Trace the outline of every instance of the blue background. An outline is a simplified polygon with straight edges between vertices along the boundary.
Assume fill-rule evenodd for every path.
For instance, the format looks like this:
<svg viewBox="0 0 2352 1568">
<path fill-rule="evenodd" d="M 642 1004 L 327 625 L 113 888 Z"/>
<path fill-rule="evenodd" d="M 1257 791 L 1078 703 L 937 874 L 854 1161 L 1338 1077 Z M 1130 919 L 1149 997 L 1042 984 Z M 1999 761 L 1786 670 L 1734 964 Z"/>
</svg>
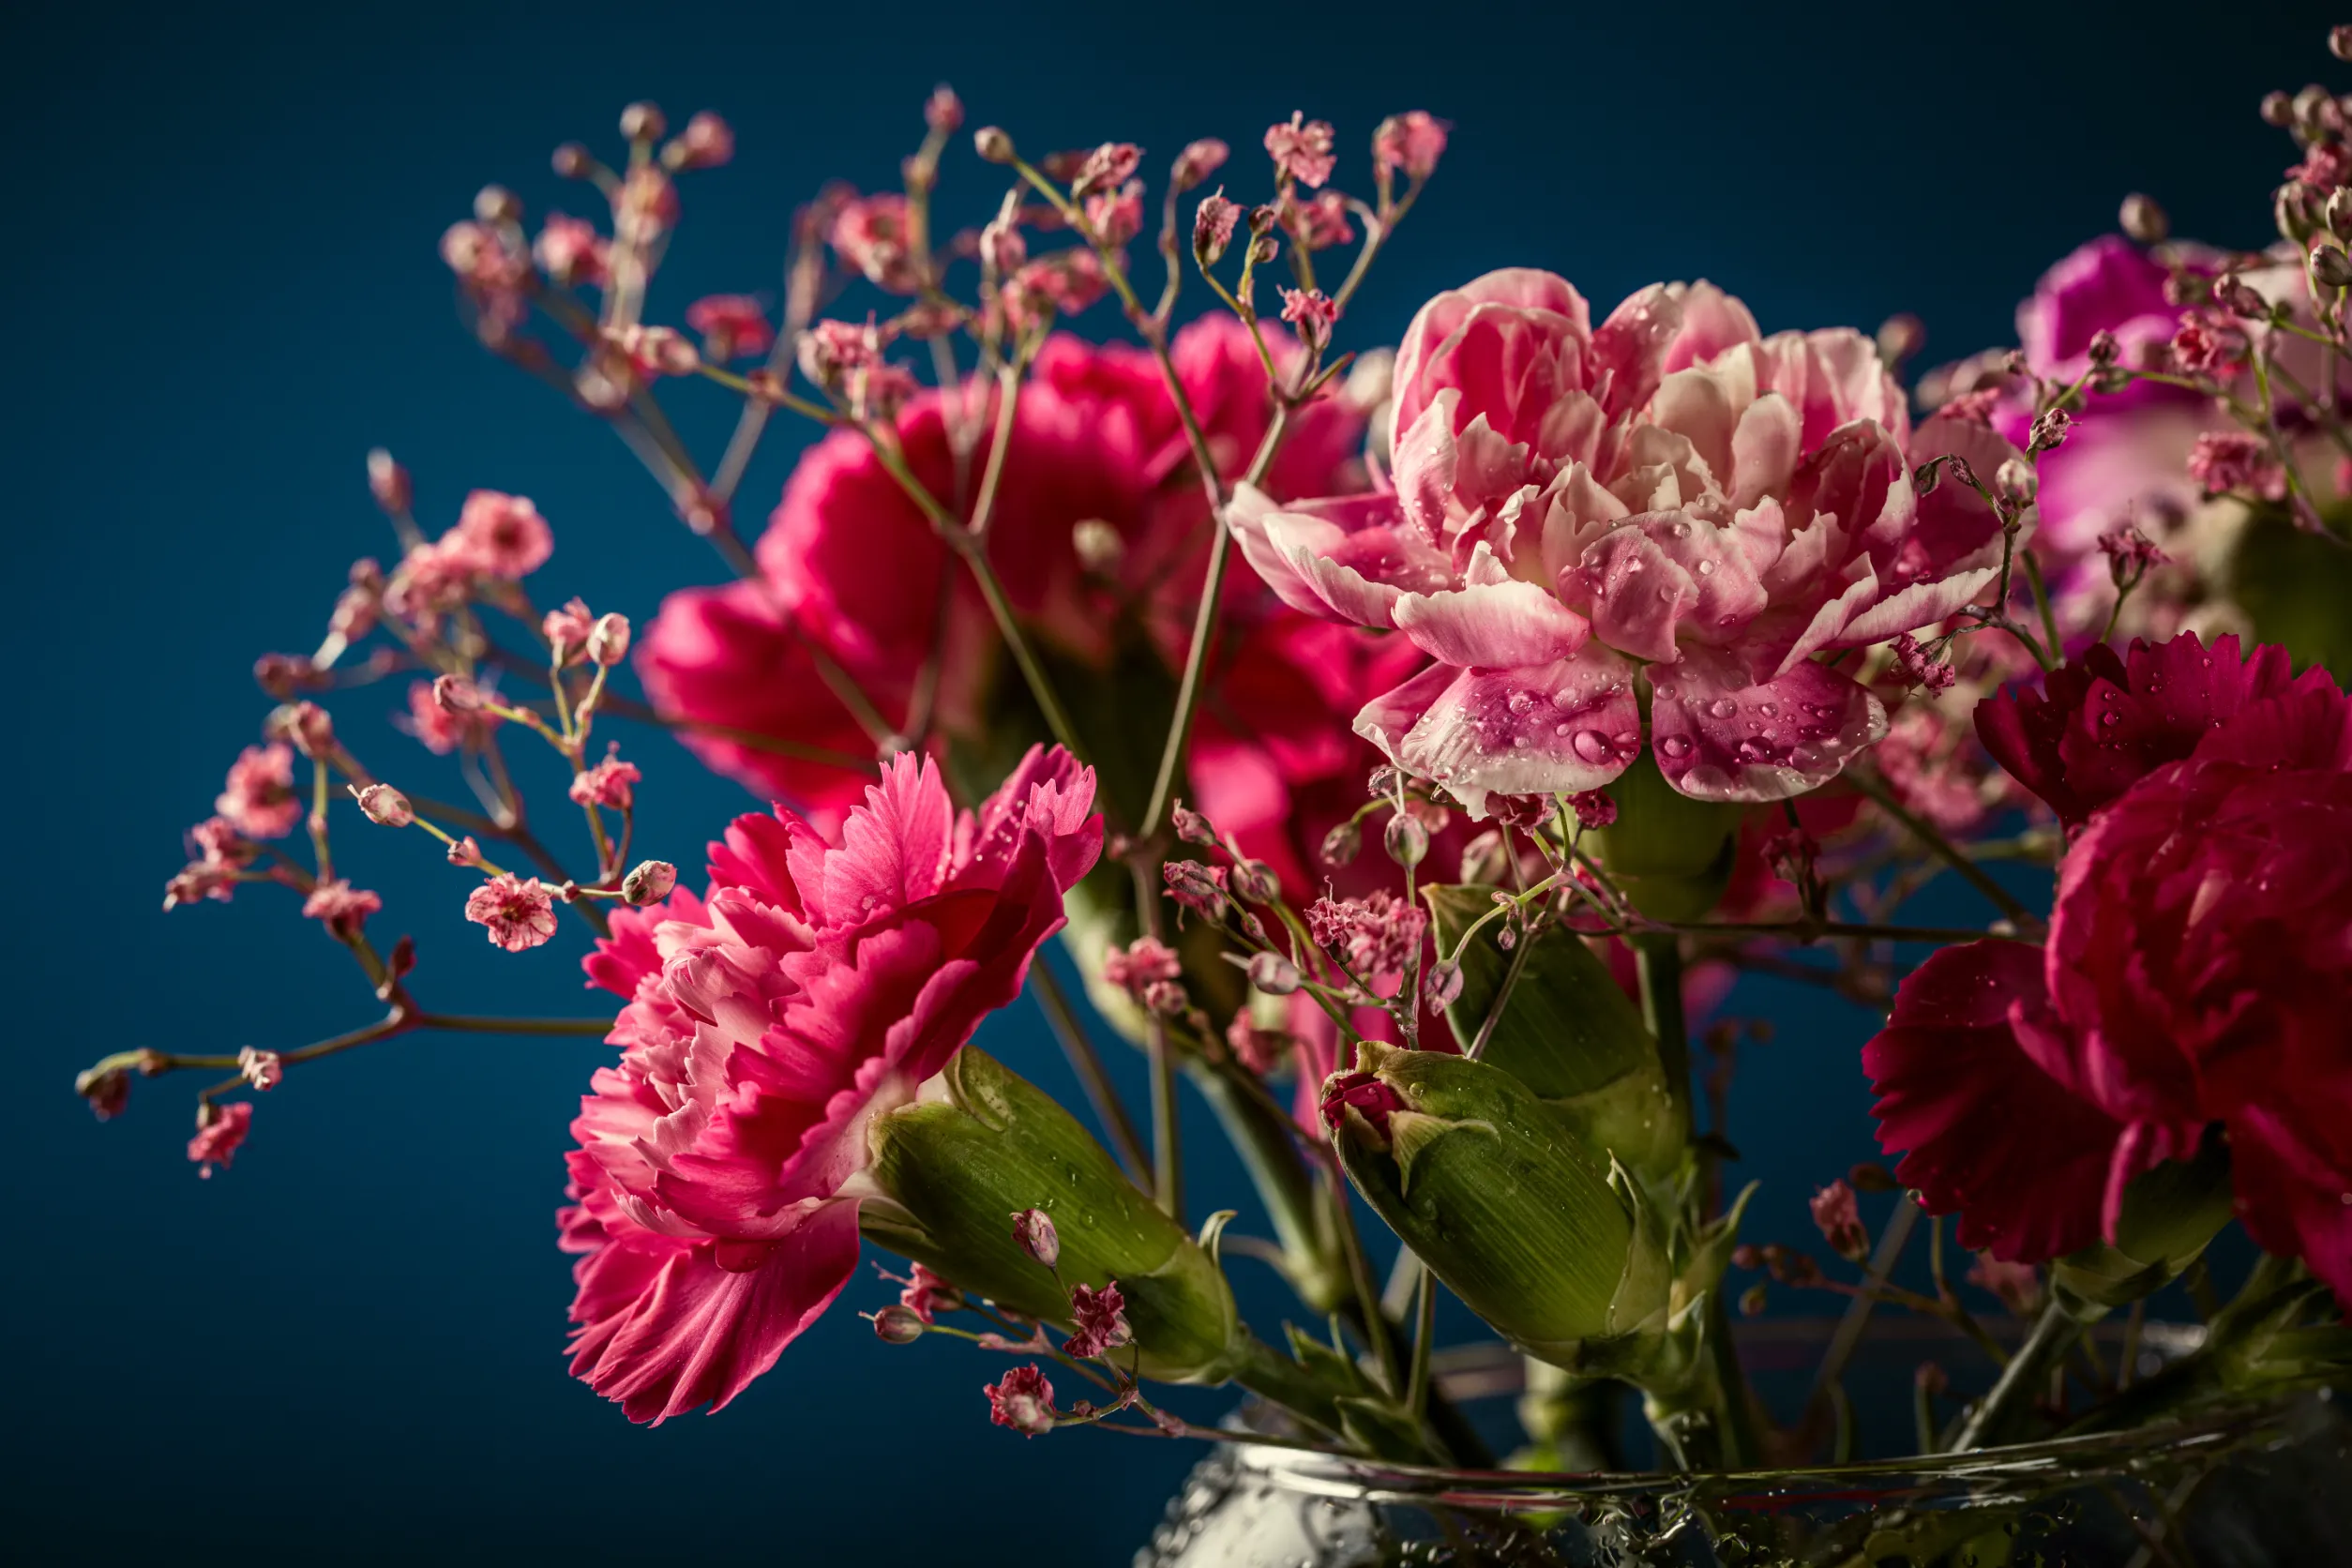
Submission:
<svg viewBox="0 0 2352 1568">
<path fill-rule="evenodd" d="M 303 1072 L 265 1101 L 234 1172 L 202 1184 L 183 1157 L 193 1079 L 141 1083 L 126 1118 L 99 1127 L 67 1089 L 76 1066 L 126 1046 L 292 1048 L 372 1016 L 351 965 L 266 889 L 166 917 L 156 907 L 179 844 L 267 707 L 246 675 L 257 652 L 309 647 L 351 559 L 391 550 L 361 481 L 361 454 L 382 443 L 409 461 L 431 529 L 476 485 L 535 496 L 559 547 L 534 591 L 647 616 L 664 588 L 723 575 L 610 436 L 476 347 L 458 324 L 434 241 L 487 179 L 580 211 L 545 159 L 560 139 L 613 146 L 613 114 L 633 97 L 729 115 L 742 145 L 731 170 L 696 178 L 656 304 L 775 287 L 791 209 L 828 176 L 885 186 L 938 78 L 1033 148 L 1129 138 L 1164 156 L 1204 133 L 1250 148 L 1260 127 L 1302 106 L 1356 148 L 1383 112 L 1426 106 L 1457 128 L 1440 179 L 1350 312 L 1356 341 L 1392 339 L 1426 294 L 1500 264 L 1556 267 L 1603 306 L 1651 279 L 1708 275 L 1747 298 L 1767 329 L 1923 315 L 1932 362 L 2010 338 L 2010 309 L 2047 262 L 2104 226 L 2129 188 L 2159 195 L 2185 234 L 2259 244 L 2285 142 L 2253 114 L 2261 91 L 2330 74 L 2321 8 L 2266 7 L 2279 23 L 2164 23 L 2148 6 L 1878 8 L 1223 8 L 1195 24 L 1167 7 L 623 7 L 567 5 L 16 8 L 5 24 L 12 137 L 6 279 L 9 761 L 0 778 L 14 895 L 5 906 L 11 1075 L 0 1534 L 36 1561 L 637 1561 L 660 1549 L 779 1562 L 1124 1561 L 1193 1455 L 1178 1446 L 1075 1434 L 1034 1444 L 988 1426 L 977 1386 L 1001 1364 L 944 1341 L 885 1350 L 846 1308 L 886 1299 L 867 1282 L 729 1411 L 640 1430 L 563 1372 L 565 1262 L 551 1246 L 566 1127 L 597 1043 L 416 1036 Z M 1734 1004 L 1782 1026 L 1744 1067 L 1732 1127 L 1769 1189 L 1751 1235 L 1803 1238 L 1802 1193 L 1869 1151 L 1860 1015 L 1759 987 Z M 460 884 L 410 837 L 343 832 L 345 855 L 423 947 L 418 993 L 446 1011 L 579 1011 L 577 938 L 508 958 L 460 921 Z M 644 735 L 645 850 L 684 863 L 745 796 Z M 395 686 L 340 701 L 343 728 L 419 778 L 430 761 L 379 726 Z M 1052 1087 L 1069 1080 L 1025 1004 L 984 1039 Z M 689 437 L 715 455 L 730 415 L 720 393 L 690 385 L 675 400 Z M 765 450 L 744 492 L 749 527 L 788 470 L 791 436 Z M 1236 1175 L 1201 1153 L 1195 1211 L 1239 1192 Z M 996 187 L 959 151 L 947 179 L 976 209 Z"/>
</svg>

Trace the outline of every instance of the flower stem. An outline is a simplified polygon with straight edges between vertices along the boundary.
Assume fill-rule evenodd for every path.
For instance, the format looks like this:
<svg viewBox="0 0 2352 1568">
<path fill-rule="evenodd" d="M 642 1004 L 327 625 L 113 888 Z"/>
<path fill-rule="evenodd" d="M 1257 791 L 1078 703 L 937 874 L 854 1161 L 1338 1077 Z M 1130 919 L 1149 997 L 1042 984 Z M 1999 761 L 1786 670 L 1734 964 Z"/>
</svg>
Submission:
<svg viewBox="0 0 2352 1568">
<path fill-rule="evenodd" d="M 1882 780 L 1863 768 L 1848 768 L 1845 776 L 1865 795 L 1961 876 L 2023 932 L 2039 929 L 2040 919 L 1935 827 L 1904 806 Z"/>
<path fill-rule="evenodd" d="M 1130 1174 L 1139 1176 L 1153 1168 L 1152 1156 L 1139 1138 L 1093 1043 L 1056 974 L 1042 955 L 1032 965 L 1031 975 L 1037 991 L 1039 1003 L 1082 1085 L 1096 1114 Z"/>
<path fill-rule="evenodd" d="M 1671 933 L 1646 933 L 1633 938 L 1643 1018 L 1658 1043 L 1660 1061 L 1669 1094 L 1687 1140 L 1696 1134 L 1686 1021 L 1683 1011 L 1681 960 L 1679 937 Z"/>
<path fill-rule="evenodd" d="M 2051 1369 L 2061 1364 L 2085 1328 L 2083 1321 L 2054 1300 L 2044 1306 L 2024 1343 L 2006 1366 L 1992 1391 L 1972 1410 L 1950 1447 L 1950 1452 L 1962 1452 L 2013 1440 L 2023 1419 L 2031 1413 L 2033 1400 L 2048 1386 Z"/>
</svg>

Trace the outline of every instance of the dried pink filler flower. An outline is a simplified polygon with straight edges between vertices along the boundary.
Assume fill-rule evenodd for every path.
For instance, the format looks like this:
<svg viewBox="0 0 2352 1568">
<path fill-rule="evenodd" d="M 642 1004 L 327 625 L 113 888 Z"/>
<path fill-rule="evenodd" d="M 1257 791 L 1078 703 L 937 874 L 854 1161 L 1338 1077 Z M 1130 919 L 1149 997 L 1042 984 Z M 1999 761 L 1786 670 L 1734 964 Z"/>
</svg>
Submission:
<svg viewBox="0 0 2352 1568">
<path fill-rule="evenodd" d="M 468 564 L 485 575 L 510 580 L 520 579 L 545 564 L 553 551 L 551 531 L 529 499 L 488 490 L 475 490 L 467 496 L 452 536 L 461 544 Z"/>
<path fill-rule="evenodd" d="M 1410 179 L 1423 180 L 1431 174 L 1447 145 L 1450 125 L 1423 111 L 1412 111 L 1385 119 L 1376 130 L 1374 140 L 1375 156 L 1384 166 L 1404 172 Z"/>
<path fill-rule="evenodd" d="M 348 939 L 357 934 L 369 915 L 380 912 L 383 906 L 381 897 L 374 892 L 354 888 L 346 880 L 339 879 L 319 884 L 306 898 L 302 912 L 306 917 L 321 921 L 338 938 Z"/>
<path fill-rule="evenodd" d="M 953 1305 L 959 1295 L 954 1287 L 920 1263 L 912 1263 L 899 1298 L 900 1304 L 913 1313 L 927 1328 L 934 1323 L 937 1313 Z"/>
<path fill-rule="evenodd" d="M 486 927 L 490 942 L 512 953 L 541 945 L 553 936 L 557 925 L 550 894 L 536 878 L 520 879 L 510 873 L 502 873 L 475 889 L 465 903 L 465 918 Z"/>
<path fill-rule="evenodd" d="M 998 1383 L 983 1386 L 990 1404 L 992 1422 L 1033 1437 L 1048 1433 L 1054 1428 L 1053 1387 L 1035 1364 L 1027 1364 L 1008 1370 Z"/>
<path fill-rule="evenodd" d="M 253 1109 L 250 1102 L 237 1101 L 223 1105 L 206 1104 L 200 1108 L 197 1132 L 187 1144 L 188 1159 L 199 1165 L 199 1177 L 209 1179 L 216 1164 L 227 1169 L 250 1130 Z"/>
<path fill-rule="evenodd" d="M 641 773 L 636 766 L 614 756 L 609 757 L 575 775 L 568 788 L 569 798 L 578 804 L 600 806 L 619 809 L 629 807 L 633 801 L 633 787 L 641 780 Z"/>
<path fill-rule="evenodd" d="M 277 838 L 291 833 L 302 819 L 305 810 L 293 787 L 293 750 L 281 742 L 261 746 L 246 746 L 228 772 L 225 788 L 214 804 L 219 816 L 247 837 L 257 839 Z"/>
<path fill-rule="evenodd" d="M 1417 952 L 1426 928 L 1426 913 L 1385 889 L 1363 898 L 1319 898 L 1304 912 L 1310 931 L 1319 945 L 1345 961 L 1358 979 L 1375 986 L 1392 984 L 1402 972 L 1413 953 Z"/>
<path fill-rule="evenodd" d="M 1103 959 L 1103 978 L 1108 984 L 1140 995 L 1144 988 L 1154 982 L 1176 980 L 1182 973 L 1182 961 L 1178 955 L 1162 942 L 1147 935 L 1124 948 L 1111 947 Z"/>
<path fill-rule="evenodd" d="M 714 362 L 764 354 L 774 344 L 775 333 L 759 300 L 746 294 L 708 295 L 690 304 L 686 310 L 686 322 L 703 338 L 703 354 Z"/>
<path fill-rule="evenodd" d="M 2285 495 L 2285 474 L 2267 440 L 2244 430 L 2209 431 L 2197 436 L 2187 460 L 2188 473 L 2209 494 L 2240 491 L 2275 501 Z"/>
<path fill-rule="evenodd" d="M 1289 122 L 1273 125 L 1265 133 L 1264 145 L 1274 164 L 1277 179 L 1293 180 L 1312 188 L 1320 188 L 1333 173 L 1336 159 L 1333 153 L 1334 130 L 1328 122 L 1304 120 L 1303 112 L 1295 112 Z"/>
<path fill-rule="evenodd" d="M 1080 1283 L 1072 1289 L 1071 1299 L 1075 1332 L 1063 1345 L 1063 1353 L 1084 1361 L 1128 1343 L 1133 1335 L 1123 1310 L 1124 1300 L 1115 1281 L 1109 1281 L 1099 1291 Z"/>
<path fill-rule="evenodd" d="M 1869 1248 L 1867 1232 L 1861 1219 L 1855 1191 L 1842 1179 L 1817 1191 L 1808 1202 L 1813 1221 L 1835 1253 L 1852 1261 L 1866 1258 Z"/>
<path fill-rule="evenodd" d="M 1998 578 L 2002 537 L 1998 515 L 1968 487 L 1951 483 L 1921 496 L 1910 465 L 1951 453 L 1989 475 L 2016 454 L 1990 430 L 1943 419 L 1911 431 L 1904 396 L 1863 335 L 1847 329 L 1762 336 L 1741 303 L 1711 285 L 1653 285 L 1593 326 L 1586 302 L 1563 279 L 1516 269 L 1489 275 L 1425 304 L 1409 329 L 1395 367 L 1395 492 L 1281 505 L 1244 489 L 1228 515 L 1246 558 L 1286 601 L 1307 612 L 1399 631 L 1437 664 L 1364 708 L 1355 726 L 1410 773 L 1436 780 L 1480 817 L 1490 795 L 1586 792 L 1615 779 L 1645 748 L 1637 677 L 1654 692 L 1648 742 L 1671 786 L 1702 799 L 1781 799 L 1817 788 L 1885 731 L 1884 709 L 1856 681 L 1813 656 L 1873 643 L 1951 616 Z"/>
</svg>

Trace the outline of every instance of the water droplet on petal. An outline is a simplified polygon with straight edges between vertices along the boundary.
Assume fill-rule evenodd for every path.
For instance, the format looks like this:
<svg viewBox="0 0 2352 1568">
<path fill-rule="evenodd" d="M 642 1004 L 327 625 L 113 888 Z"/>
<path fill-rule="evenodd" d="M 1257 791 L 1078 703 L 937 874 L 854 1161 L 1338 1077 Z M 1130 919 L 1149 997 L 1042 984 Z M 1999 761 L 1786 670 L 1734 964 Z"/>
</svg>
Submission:
<svg viewBox="0 0 2352 1568">
<path fill-rule="evenodd" d="M 1555 726 L 1554 734 L 1558 736 L 1569 734 L 1572 726 L 1567 723 L 1563 722 Z"/>
<path fill-rule="evenodd" d="M 1699 576 L 1711 576 L 1715 571 L 1717 564 L 1712 560 L 1702 560 L 1696 564 L 1696 570 Z"/>
<path fill-rule="evenodd" d="M 1757 712 L 1769 719 L 1777 714 L 1776 704 L 1770 701 L 1765 701 L 1757 704 Z"/>
<path fill-rule="evenodd" d="M 1576 734 L 1571 744 L 1576 755 L 1587 763 L 1599 764 L 1611 761 L 1615 755 L 1613 747 L 1607 738 L 1595 730 L 1583 730 Z"/>
<path fill-rule="evenodd" d="M 1693 748 L 1693 744 L 1689 738 L 1678 734 L 1665 737 L 1659 743 L 1660 749 L 1664 755 L 1672 760 L 1679 760 L 1687 756 Z"/>
<path fill-rule="evenodd" d="M 1532 695 L 1525 690 L 1512 692 L 1506 701 L 1510 711 L 1515 714 L 1522 714 L 1528 711 L 1533 702 Z"/>
<path fill-rule="evenodd" d="M 1732 717 L 1739 712 L 1739 704 L 1730 697 L 1718 697 L 1707 704 L 1707 713 L 1711 716 L 1718 719 L 1727 719 Z"/>
</svg>

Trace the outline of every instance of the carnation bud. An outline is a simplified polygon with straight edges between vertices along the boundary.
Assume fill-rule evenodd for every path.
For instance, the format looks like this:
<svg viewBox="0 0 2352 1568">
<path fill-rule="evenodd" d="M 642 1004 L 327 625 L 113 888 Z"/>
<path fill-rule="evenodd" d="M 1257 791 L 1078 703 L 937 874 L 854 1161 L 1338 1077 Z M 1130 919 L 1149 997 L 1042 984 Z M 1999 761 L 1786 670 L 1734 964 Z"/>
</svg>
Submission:
<svg viewBox="0 0 2352 1568">
<path fill-rule="evenodd" d="M 898 1304 L 890 1304 L 876 1312 L 872 1318 L 876 1336 L 885 1343 L 893 1345 L 908 1345 L 920 1338 L 926 1331 L 922 1319 L 911 1308 Z"/>
<path fill-rule="evenodd" d="M 596 619 L 585 641 L 586 656 L 598 665 L 609 667 L 620 663 L 626 654 L 631 641 L 631 626 L 627 618 L 616 612 L 609 612 Z"/>
<path fill-rule="evenodd" d="M 1269 995 L 1283 996 L 1294 993 L 1302 986 L 1302 977 L 1294 963 L 1278 953 L 1261 952 L 1251 957 L 1246 972 L 1250 984 L 1256 989 Z"/>
<path fill-rule="evenodd" d="M 2169 234 L 2169 218 L 2164 209 L 2150 196 L 2137 192 L 2127 195 L 2119 209 L 2120 227 L 2130 238 L 2143 245 L 2155 245 L 2163 242 Z"/>
<path fill-rule="evenodd" d="M 75 1079 L 76 1093 L 83 1097 L 98 1119 L 107 1121 L 119 1114 L 127 1106 L 130 1086 L 128 1075 L 119 1068 L 93 1069 L 83 1070 Z"/>
<path fill-rule="evenodd" d="M 1116 526 L 1101 519 L 1085 519 L 1074 525 L 1072 535 L 1073 548 L 1082 569 L 1097 577 L 1108 577 L 1117 572 L 1124 558 L 1125 543 Z"/>
<path fill-rule="evenodd" d="M 1266 862 L 1246 858 L 1237 863 L 1230 871 L 1229 884 L 1236 897 L 1245 903 L 1264 905 L 1276 901 L 1282 896 L 1279 877 Z"/>
<path fill-rule="evenodd" d="M 2352 284 L 2352 258 L 2348 258 L 2344 250 L 2333 247 L 2323 246 L 2314 249 L 2311 255 L 2311 270 L 2314 280 L 2327 287 L 2341 289 Z"/>
<path fill-rule="evenodd" d="M 315 760 L 331 752 L 334 745 L 334 733 L 331 716 L 315 703 L 306 701 L 284 705 L 275 710 L 264 722 L 264 728 L 266 738 L 290 742 L 305 756 Z"/>
<path fill-rule="evenodd" d="M 2291 101 L 2290 112 L 2291 121 L 2300 128 L 2314 129 L 2323 126 L 2325 114 L 2333 107 L 2333 98 L 2322 85 L 2312 83 L 2298 91 Z"/>
<path fill-rule="evenodd" d="M 1361 826 L 1350 818 L 1329 830 L 1318 849 L 1320 859 L 1329 866 L 1343 866 L 1351 862 L 1360 852 L 1362 843 Z"/>
<path fill-rule="evenodd" d="M 2103 328 L 2093 334 L 2088 348 L 2088 355 L 2092 364 L 2103 367 L 2113 365 L 2120 354 L 2120 345 L 2114 333 L 2108 329 Z"/>
<path fill-rule="evenodd" d="M 979 128 L 974 134 L 974 145 L 977 155 L 986 161 L 998 164 L 1013 162 L 1018 156 L 1013 139 L 1003 128 L 993 126 Z"/>
<path fill-rule="evenodd" d="M 1040 1210 L 1033 1208 L 1013 1213 L 1015 1242 L 1033 1259 L 1049 1270 L 1057 1266 L 1060 1251 L 1058 1232 L 1051 1219 Z"/>
<path fill-rule="evenodd" d="M 413 488 L 408 471 L 395 460 L 386 449 L 379 447 L 370 450 L 367 456 L 367 469 L 369 490 L 378 505 L 388 515 L 399 516 L 409 512 L 413 499 Z"/>
<path fill-rule="evenodd" d="M 2026 460 L 2013 457 L 2003 461 L 1995 475 L 1994 488 L 2002 500 L 2013 506 L 2022 506 L 2032 502 L 2038 491 L 2038 475 L 2033 465 Z"/>
<path fill-rule="evenodd" d="M 415 819 L 411 804 L 400 791 L 386 784 L 377 783 L 366 787 L 351 786 L 352 792 L 364 815 L 376 824 L 399 828 L 411 825 Z"/>
<path fill-rule="evenodd" d="M 677 869 L 673 864 L 657 860 L 645 860 L 635 867 L 623 880 L 621 889 L 625 901 L 633 906 L 644 906 L 658 902 L 669 896 L 677 882 Z"/>
<path fill-rule="evenodd" d="M 2213 295 L 2216 302 L 2242 319 L 2256 320 L 2268 318 L 2270 309 L 2268 301 L 2256 291 L 2235 276 L 2225 276 L 2214 281 Z"/>
<path fill-rule="evenodd" d="M 1392 815 L 1383 833 L 1384 848 L 1393 862 L 1409 869 L 1418 866 L 1425 857 L 1428 850 L 1428 831 L 1419 819 L 1408 811 L 1398 810 Z"/>
<path fill-rule="evenodd" d="M 2352 238 L 2352 188 L 2340 188 L 2329 195 L 2322 209 L 2322 219 L 2327 228 L 2340 239 Z"/>
<path fill-rule="evenodd" d="M 1503 835 L 1500 830 L 1490 830 L 1474 837 L 1463 849 L 1460 861 L 1460 877 L 1463 882 L 1470 883 L 1499 883 L 1505 880 L 1509 871 L 1508 851 Z"/>
<path fill-rule="evenodd" d="M 448 846 L 446 857 L 451 866 L 464 867 L 479 867 L 484 864 L 478 841 L 468 834 Z"/>
<path fill-rule="evenodd" d="M 1274 261 L 1279 252 L 1278 242 L 1271 234 L 1260 236 L 1253 241 L 1249 249 L 1248 257 L 1253 264 L 1263 265 Z"/>
</svg>

